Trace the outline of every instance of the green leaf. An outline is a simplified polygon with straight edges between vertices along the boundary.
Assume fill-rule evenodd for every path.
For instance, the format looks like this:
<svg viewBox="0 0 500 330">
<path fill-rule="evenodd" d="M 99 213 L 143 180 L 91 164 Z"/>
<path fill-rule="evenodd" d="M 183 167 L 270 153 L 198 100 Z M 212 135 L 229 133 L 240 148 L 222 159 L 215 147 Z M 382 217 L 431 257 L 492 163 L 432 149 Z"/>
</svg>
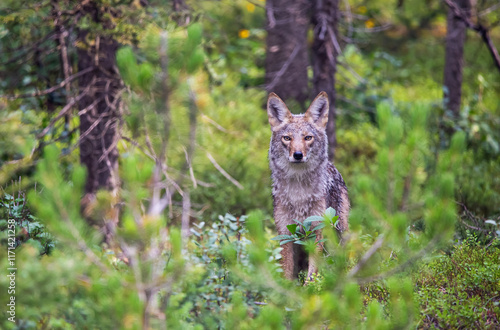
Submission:
<svg viewBox="0 0 500 330">
<path fill-rule="evenodd" d="M 300 240 L 297 240 L 293 243 L 300 245 L 306 245 L 306 243 L 305 242 Z"/>
<path fill-rule="evenodd" d="M 331 224 L 332 223 L 337 222 L 337 221 L 339 218 L 339 216 L 334 216 L 334 217 L 330 219 Z"/>
<path fill-rule="evenodd" d="M 325 224 L 323 223 L 321 223 L 319 224 L 310 230 L 312 231 L 316 231 L 324 228 L 325 226 Z"/>
<path fill-rule="evenodd" d="M 295 234 L 297 229 L 298 224 L 297 226 L 297 224 L 292 224 L 285 226 L 287 227 L 291 234 Z"/>
<path fill-rule="evenodd" d="M 331 207 L 329 207 L 325 212 L 325 216 L 327 219 L 331 219 L 336 216 L 336 210 Z"/>
<path fill-rule="evenodd" d="M 293 239 L 288 239 L 290 240 L 284 240 L 280 242 L 280 246 L 288 243 L 294 241 Z"/>
<path fill-rule="evenodd" d="M 306 224 L 306 223 L 310 223 L 319 221 L 323 221 L 325 219 L 321 216 L 311 216 L 307 218 L 306 218 L 303 223 Z"/>
</svg>

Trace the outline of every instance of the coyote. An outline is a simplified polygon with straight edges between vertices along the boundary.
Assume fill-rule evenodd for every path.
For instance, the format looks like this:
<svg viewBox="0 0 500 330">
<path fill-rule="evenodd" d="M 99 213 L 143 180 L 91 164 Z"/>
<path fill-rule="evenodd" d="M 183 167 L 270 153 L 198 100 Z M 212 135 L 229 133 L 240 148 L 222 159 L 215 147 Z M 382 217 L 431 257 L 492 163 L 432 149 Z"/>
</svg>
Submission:
<svg viewBox="0 0 500 330">
<path fill-rule="evenodd" d="M 326 126 L 328 120 L 329 104 L 328 97 L 325 92 L 321 92 L 313 101 L 305 114 L 295 115 L 291 114 L 284 102 L 274 93 L 269 94 L 267 106 L 268 117 L 272 132 L 269 153 L 269 159 L 273 183 L 272 190 L 274 205 L 274 217 L 277 230 L 280 235 L 290 234 L 286 226 L 294 223 L 293 219 L 301 221 L 312 215 L 322 215 L 328 207 L 333 207 L 336 211 L 339 218 L 337 229 L 340 233 L 348 229 L 348 214 L 350 206 L 346 185 L 341 175 L 333 164 L 328 161 Z M 303 247 L 292 242 L 283 245 L 282 256 L 282 264 L 285 276 L 290 279 L 298 277 L 299 271 L 307 269 L 308 278 L 317 271 L 316 264 L 312 259 L 308 259 Z M 322 238 L 321 232 L 317 232 L 317 241 Z"/>
</svg>

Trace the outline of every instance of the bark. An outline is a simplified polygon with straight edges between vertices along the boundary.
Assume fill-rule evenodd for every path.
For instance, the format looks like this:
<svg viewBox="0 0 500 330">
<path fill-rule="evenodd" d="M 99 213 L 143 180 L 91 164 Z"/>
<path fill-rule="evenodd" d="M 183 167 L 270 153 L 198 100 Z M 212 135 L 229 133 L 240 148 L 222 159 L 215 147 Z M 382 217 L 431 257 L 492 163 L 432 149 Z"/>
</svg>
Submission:
<svg viewBox="0 0 500 330">
<path fill-rule="evenodd" d="M 266 2 L 267 24 L 267 30 L 268 32 L 266 44 L 266 90 L 278 94 L 283 100 L 287 101 L 292 99 L 296 101 L 304 108 L 305 102 L 309 96 L 307 70 L 308 65 L 307 32 L 310 22 L 310 2 L 306 0 L 269 0 Z"/>
<path fill-rule="evenodd" d="M 327 127 L 327 133 L 329 146 L 328 151 L 329 159 L 333 162 L 336 144 L 336 122 L 335 103 L 336 99 L 335 82 L 336 64 L 339 47 L 337 36 L 337 24 L 339 15 L 338 4 L 338 0 L 316 0 L 314 5 L 312 21 L 314 29 L 314 41 L 312 47 L 312 56 L 313 74 L 314 96 L 323 91 L 327 92 L 329 99 L 329 117 Z"/>
<path fill-rule="evenodd" d="M 68 50 L 66 42 L 66 38 L 69 34 L 64 25 L 62 21 L 60 8 L 57 0 L 51 0 L 52 10 L 52 15 L 54 19 L 56 39 L 56 43 L 58 47 L 61 65 L 61 68 L 63 73 L 64 81 L 67 81 L 72 74 L 72 68 L 69 61 Z M 71 84 L 69 83 L 65 85 L 65 92 L 66 104 L 70 103 L 71 95 Z M 70 119 L 70 112 L 69 110 L 65 117 L 65 130 L 69 129 Z"/>
<path fill-rule="evenodd" d="M 79 72 L 89 68 L 93 68 L 78 79 L 79 91 L 88 91 L 78 102 L 80 122 L 80 160 L 87 170 L 87 178 L 85 186 L 85 196 L 82 202 L 84 210 L 87 203 L 93 200 L 96 192 L 101 189 L 113 191 L 118 187 L 118 152 L 117 147 L 120 100 L 119 93 L 121 86 L 121 81 L 116 64 L 116 52 L 119 44 L 111 37 L 104 35 L 91 36 L 87 30 L 78 30 L 78 37 L 79 47 L 77 51 Z M 109 22 L 103 20 L 102 7 L 98 7 L 93 1 L 87 3 L 82 9 L 85 15 L 89 15 L 94 22 L 99 23 L 106 29 L 112 28 Z"/>
<path fill-rule="evenodd" d="M 444 102 L 446 109 L 451 110 L 456 118 L 460 111 L 462 87 L 462 74 L 464 62 L 464 46 L 467 26 L 463 19 L 457 16 L 452 8 L 449 8 L 447 18 L 447 31 L 445 51 L 444 84 Z M 456 0 L 455 3 L 463 12 L 469 15 L 470 11 L 470 0 Z"/>
<path fill-rule="evenodd" d="M 457 19 L 460 19 L 466 24 L 467 28 L 471 29 L 477 32 L 481 37 L 485 43 L 491 55 L 495 65 L 499 71 L 500 69 L 500 56 L 490 37 L 490 30 L 486 27 L 480 23 L 474 24 L 471 19 L 471 13 L 469 12 L 474 11 L 475 2 L 473 5 L 471 1 L 471 11 L 463 10 L 452 0 L 444 0 L 449 8 L 453 12 Z M 479 22 L 479 14 L 477 19 Z"/>
</svg>

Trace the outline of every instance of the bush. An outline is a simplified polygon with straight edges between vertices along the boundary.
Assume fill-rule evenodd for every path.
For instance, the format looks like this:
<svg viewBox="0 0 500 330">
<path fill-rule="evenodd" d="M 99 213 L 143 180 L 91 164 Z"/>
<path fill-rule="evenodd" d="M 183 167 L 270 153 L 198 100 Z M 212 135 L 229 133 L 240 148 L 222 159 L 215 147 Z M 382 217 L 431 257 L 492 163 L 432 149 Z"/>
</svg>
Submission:
<svg viewBox="0 0 500 330">
<path fill-rule="evenodd" d="M 413 275 L 417 286 L 417 297 L 420 307 L 420 318 L 418 326 L 425 328 L 458 328 L 462 329 L 479 328 L 500 328 L 500 267 L 498 262 L 500 258 L 500 248 L 487 248 L 481 247 L 476 238 L 470 234 L 468 239 L 460 245 L 456 245 L 450 256 L 442 255 L 437 257 Z"/>
</svg>

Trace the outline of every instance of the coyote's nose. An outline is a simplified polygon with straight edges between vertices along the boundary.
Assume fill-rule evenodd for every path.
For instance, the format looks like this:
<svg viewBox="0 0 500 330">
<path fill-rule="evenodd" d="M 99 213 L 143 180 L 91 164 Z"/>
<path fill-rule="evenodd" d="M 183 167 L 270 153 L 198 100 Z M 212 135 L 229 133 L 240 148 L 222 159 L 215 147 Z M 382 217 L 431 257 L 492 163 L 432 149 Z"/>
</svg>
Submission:
<svg viewBox="0 0 500 330">
<path fill-rule="evenodd" d="M 302 160 L 303 156 L 302 152 L 298 151 L 294 152 L 293 156 L 295 160 Z"/>
</svg>

